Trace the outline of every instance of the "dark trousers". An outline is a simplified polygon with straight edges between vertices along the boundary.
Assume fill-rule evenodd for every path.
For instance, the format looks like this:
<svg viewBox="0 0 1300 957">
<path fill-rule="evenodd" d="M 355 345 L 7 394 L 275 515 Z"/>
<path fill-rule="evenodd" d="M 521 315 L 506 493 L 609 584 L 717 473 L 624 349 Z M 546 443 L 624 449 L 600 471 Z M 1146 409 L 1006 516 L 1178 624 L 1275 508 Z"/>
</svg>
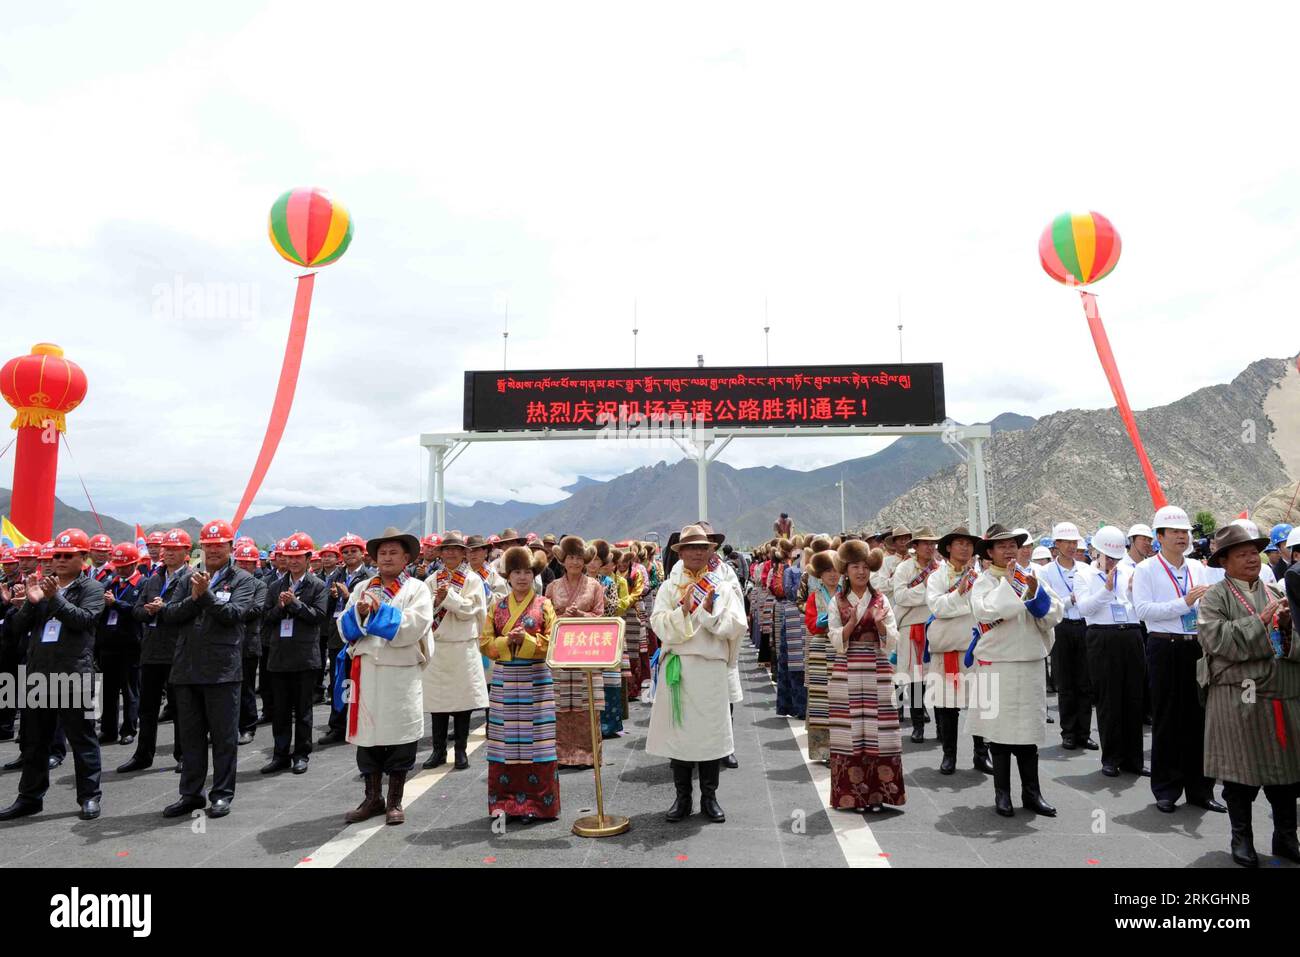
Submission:
<svg viewBox="0 0 1300 957">
<path fill-rule="evenodd" d="M 56 720 L 54 735 L 49 747 L 49 756 L 57 758 L 60 762 L 65 759 L 68 749 L 66 736 L 61 722 Z M 26 752 L 36 727 L 35 723 L 28 725 L 26 718 L 26 709 L 19 709 L 20 716 L 17 735 L 17 739 L 21 755 Z"/>
<path fill-rule="evenodd" d="M 1284 834 L 1294 832 L 1296 824 L 1296 803 L 1300 796 L 1300 782 L 1282 785 L 1263 785 L 1265 796 L 1273 810 L 1274 832 Z M 1259 785 L 1250 785 L 1224 780 L 1222 788 L 1224 803 L 1228 805 L 1230 819 L 1240 815 L 1245 818 L 1241 823 L 1249 825 L 1251 821 L 1250 809 L 1261 789 Z"/>
<path fill-rule="evenodd" d="M 1143 765 L 1143 725 L 1142 690 L 1145 683 L 1145 663 L 1139 643 L 1140 627 L 1136 625 L 1094 625 L 1088 627 L 1086 634 L 1088 667 L 1095 697 L 1102 763 L 1137 772 Z"/>
<path fill-rule="evenodd" d="M 1092 719 L 1092 690 L 1088 671 L 1085 633 L 1086 627 L 1082 620 L 1063 620 L 1055 627 L 1055 641 L 1051 651 L 1052 665 L 1058 697 L 1062 741 L 1086 741 L 1090 735 Z"/>
<path fill-rule="evenodd" d="M 4 638 L 0 640 L 0 674 L 8 675 L 12 687 L 17 688 L 17 670 L 20 662 L 16 647 L 9 647 L 12 643 L 17 644 L 15 639 Z M 0 734 L 7 738 L 14 733 L 17 709 L 13 707 L 0 708 Z"/>
<path fill-rule="evenodd" d="M 70 708 L 25 708 L 22 717 L 24 736 L 22 747 L 23 768 L 19 786 L 19 797 L 42 802 L 49 786 L 49 759 L 54 738 L 61 728 L 72 750 L 75 772 L 77 802 L 82 805 L 87 799 L 100 797 L 101 754 L 92 719 L 86 717 L 86 710 Z"/>
<path fill-rule="evenodd" d="M 141 673 L 139 707 L 139 732 L 137 738 L 135 756 L 151 763 L 155 756 L 160 705 L 164 689 L 168 689 L 169 697 L 174 704 L 175 696 L 169 682 L 171 669 L 171 664 L 141 664 Z M 180 716 L 177 712 L 174 716 L 173 730 L 174 734 L 173 757 L 180 762 L 182 753 L 181 740 Z"/>
<path fill-rule="evenodd" d="M 120 697 L 122 705 L 120 731 L 122 736 L 137 734 L 140 697 L 141 669 L 139 648 L 126 652 L 101 652 L 100 665 L 103 675 L 101 723 L 101 733 L 106 736 L 116 737 L 119 732 L 118 702 Z"/>
<path fill-rule="evenodd" d="M 417 751 L 417 741 L 397 745 L 358 747 L 356 756 L 358 769 L 363 775 L 381 773 L 408 773 L 413 770 Z"/>
<path fill-rule="evenodd" d="M 208 740 L 211 736 L 213 780 L 207 799 L 233 798 L 236 780 L 239 697 L 240 681 L 216 684 L 182 684 L 172 686 L 182 745 L 182 765 L 180 792 L 181 797 L 201 797 L 208 770 Z"/>
<path fill-rule="evenodd" d="M 1189 801 L 1203 801 L 1213 796 L 1213 780 L 1203 774 L 1204 712 L 1196 679 L 1196 667 L 1203 650 L 1193 634 L 1190 639 L 1165 637 L 1155 632 L 1147 639 L 1146 656 L 1151 686 L 1153 717 L 1151 763 L 1151 788 L 1156 800 L 1176 800 L 1185 793 Z"/>
<path fill-rule="evenodd" d="M 272 700 L 273 691 L 268 671 L 269 651 L 268 644 L 264 638 L 264 646 L 258 663 L 258 684 L 261 701 L 262 714 L 270 718 L 274 711 Z"/>
<path fill-rule="evenodd" d="M 239 728 L 240 732 L 254 733 L 258 722 L 258 704 L 255 689 L 259 664 L 259 658 L 250 656 L 242 659 L 242 675 L 243 679 L 240 686 L 240 705 Z"/>
<path fill-rule="evenodd" d="M 318 671 L 310 670 L 283 672 L 269 672 L 268 676 L 272 685 L 274 753 L 276 757 L 289 757 L 292 749 L 292 756 L 305 758 L 310 755 L 312 748 L 312 708 L 319 678 Z"/>
</svg>

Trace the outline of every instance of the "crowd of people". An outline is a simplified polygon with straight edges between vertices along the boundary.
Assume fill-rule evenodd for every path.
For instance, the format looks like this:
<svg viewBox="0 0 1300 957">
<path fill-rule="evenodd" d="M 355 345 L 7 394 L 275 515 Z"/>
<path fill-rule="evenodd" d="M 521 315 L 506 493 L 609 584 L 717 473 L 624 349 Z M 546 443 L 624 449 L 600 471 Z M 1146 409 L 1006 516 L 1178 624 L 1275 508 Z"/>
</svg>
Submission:
<svg viewBox="0 0 1300 957">
<path fill-rule="evenodd" d="M 776 519 L 771 540 L 742 551 L 702 520 L 673 533 L 665 544 L 523 534 L 414 536 L 393 528 L 367 541 L 352 533 L 318 547 L 305 531 L 278 541 L 268 555 L 221 520 L 201 527 L 197 560 L 185 530 L 150 534 L 145 551 L 76 529 L 0 554 L 0 668 L 11 674 L 102 674 L 98 727 L 84 706 L 62 701 L 20 709 L 18 795 L 0 821 L 40 812 L 53 768 L 72 750 L 82 818 L 101 813 L 101 745 L 136 746 L 118 775 L 152 766 L 160 720 L 173 720 L 179 796 L 162 814 L 230 813 L 237 752 L 269 722 L 275 746 L 262 773 L 308 773 L 313 745 L 352 744 L 363 783 L 363 798 L 344 820 L 404 822 L 403 794 L 429 714 L 433 738 L 422 767 L 467 769 L 471 715 L 486 711 L 487 808 L 490 816 L 542 822 L 560 816 L 559 767 L 589 767 L 599 758 L 588 709 L 597 711 L 601 736 L 618 737 L 634 703 L 651 708 L 645 752 L 670 762 L 675 793 L 668 822 L 693 814 L 695 780 L 706 820 L 726 821 L 718 796 L 721 768 L 737 767 L 731 713 L 742 698 L 740 651 L 747 637 L 774 686 L 776 714 L 804 722 L 808 759 L 829 766 L 833 810 L 872 813 L 905 806 L 904 723 L 912 743 L 923 743 L 930 723 L 941 746 L 940 774 L 956 774 L 963 727 L 970 738 L 973 769 L 992 778 L 994 812 L 1013 817 L 1011 766 L 1014 757 L 1025 810 L 1055 817 L 1040 780 L 1038 751 L 1054 723 L 1064 749 L 1099 751 L 1101 775 L 1148 777 L 1157 809 L 1174 814 L 1179 800 L 1229 817 L 1232 860 L 1256 867 L 1251 807 L 1262 787 L 1272 811 L 1272 854 L 1300 863 L 1295 807 L 1300 795 L 1300 653 L 1289 609 L 1300 593 L 1300 531 L 1277 527 L 1266 537 L 1246 519 L 1217 530 L 1205 562 L 1194 558 L 1187 513 L 1166 505 L 1148 525 L 1104 526 L 1088 537 L 1066 521 L 1038 540 L 1025 529 L 897 527 L 859 533 L 797 534 L 787 512 Z M 622 657 L 589 687 L 583 670 L 548 666 L 547 653 L 558 619 L 621 619 Z M 313 743 L 313 704 L 331 705 L 324 734 Z M 0 739 L 14 737 L 15 714 L 0 711 Z M 1151 726 L 1150 762 L 1145 758 L 1144 725 Z"/>
</svg>

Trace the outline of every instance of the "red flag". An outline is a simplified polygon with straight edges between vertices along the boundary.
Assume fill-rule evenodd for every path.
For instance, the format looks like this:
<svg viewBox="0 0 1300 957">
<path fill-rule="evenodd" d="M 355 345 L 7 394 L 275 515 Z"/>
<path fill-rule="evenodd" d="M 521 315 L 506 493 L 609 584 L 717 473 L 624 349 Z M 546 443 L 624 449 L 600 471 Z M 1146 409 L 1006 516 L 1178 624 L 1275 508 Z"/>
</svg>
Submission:
<svg viewBox="0 0 1300 957">
<path fill-rule="evenodd" d="M 1249 510 L 1244 510 L 1235 517 L 1241 519 L 1249 519 Z"/>
</svg>

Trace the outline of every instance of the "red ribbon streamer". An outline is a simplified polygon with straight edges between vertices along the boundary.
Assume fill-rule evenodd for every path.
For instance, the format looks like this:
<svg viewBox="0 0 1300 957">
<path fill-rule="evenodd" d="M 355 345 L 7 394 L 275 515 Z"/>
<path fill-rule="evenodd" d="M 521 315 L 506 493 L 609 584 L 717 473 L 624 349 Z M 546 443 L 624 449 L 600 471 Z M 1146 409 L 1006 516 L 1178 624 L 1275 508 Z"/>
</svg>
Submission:
<svg viewBox="0 0 1300 957">
<path fill-rule="evenodd" d="M 285 428 L 295 393 L 304 348 L 315 273 L 309 273 L 299 277 L 290 329 L 274 403 L 259 455 L 237 511 L 231 523 L 233 527 L 238 528 L 252 503 L 270 466 Z"/>
<path fill-rule="evenodd" d="M 1080 292 L 1088 324 L 1098 356 L 1111 388 L 1117 408 L 1138 457 L 1154 508 L 1158 510 L 1166 505 L 1167 501 L 1144 447 L 1097 307 L 1095 294 L 1084 291 Z"/>
<path fill-rule="evenodd" d="M 348 737 L 355 738 L 357 733 L 359 719 L 361 671 L 361 655 L 355 655 L 352 659 L 350 673 L 351 684 L 349 691 Z"/>
<path fill-rule="evenodd" d="M 1285 751 L 1287 748 L 1287 738 L 1285 717 L 1285 713 L 1282 700 L 1274 698 L 1273 701 L 1273 710 L 1276 735 L 1281 748 Z"/>
</svg>

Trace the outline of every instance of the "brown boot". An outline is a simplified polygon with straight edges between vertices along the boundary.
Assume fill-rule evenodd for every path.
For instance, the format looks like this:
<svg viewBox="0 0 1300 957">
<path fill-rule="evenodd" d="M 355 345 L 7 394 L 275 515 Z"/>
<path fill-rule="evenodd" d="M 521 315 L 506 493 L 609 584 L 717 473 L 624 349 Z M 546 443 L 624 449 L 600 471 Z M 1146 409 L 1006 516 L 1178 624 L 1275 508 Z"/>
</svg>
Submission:
<svg viewBox="0 0 1300 957">
<path fill-rule="evenodd" d="M 345 821 L 350 824 L 360 822 L 385 812 L 385 808 L 382 793 L 382 775 L 378 773 L 372 773 L 364 776 L 365 795 L 361 805 L 345 814 Z"/>
<path fill-rule="evenodd" d="M 386 824 L 395 825 L 404 823 L 405 817 L 401 804 L 406 776 L 406 772 L 394 772 L 389 774 L 389 782 L 386 807 Z"/>
</svg>

